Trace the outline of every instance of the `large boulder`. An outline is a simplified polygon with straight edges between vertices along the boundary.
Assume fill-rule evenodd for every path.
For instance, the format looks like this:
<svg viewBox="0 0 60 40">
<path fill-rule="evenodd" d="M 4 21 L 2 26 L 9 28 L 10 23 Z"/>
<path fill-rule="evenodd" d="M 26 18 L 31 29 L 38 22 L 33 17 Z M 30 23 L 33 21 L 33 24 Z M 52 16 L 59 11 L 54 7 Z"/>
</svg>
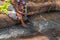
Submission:
<svg viewBox="0 0 60 40">
<path fill-rule="evenodd" d="M 56 8 L 56 6 L 54 2 L 50 2 L 38 3 L 30 2 L 30 0 L 27 4 L 27 6 L 28 14 L 32 12 L 34 13 L 42 13 L 43 11 L 43 13 L 47 11 L 49 12 L 51 10 L 55 10 Z M 36 11 L 37 11 L 38 12 L 36 12 Z"/>
</svg>

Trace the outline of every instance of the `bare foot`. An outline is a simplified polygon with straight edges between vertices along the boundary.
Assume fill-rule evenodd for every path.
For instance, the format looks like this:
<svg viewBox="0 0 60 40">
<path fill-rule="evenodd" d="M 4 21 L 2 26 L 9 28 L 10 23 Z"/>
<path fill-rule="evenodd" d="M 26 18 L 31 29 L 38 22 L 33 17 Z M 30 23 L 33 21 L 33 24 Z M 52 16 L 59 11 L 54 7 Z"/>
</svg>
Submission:
<svg viewBox="0 0 60 40">
<path fill-rule="evenodd" d="M 22 24 L 23 27 L 26 28 L 27 28 L 27 25 L 26 24 Z"/>
</svg>

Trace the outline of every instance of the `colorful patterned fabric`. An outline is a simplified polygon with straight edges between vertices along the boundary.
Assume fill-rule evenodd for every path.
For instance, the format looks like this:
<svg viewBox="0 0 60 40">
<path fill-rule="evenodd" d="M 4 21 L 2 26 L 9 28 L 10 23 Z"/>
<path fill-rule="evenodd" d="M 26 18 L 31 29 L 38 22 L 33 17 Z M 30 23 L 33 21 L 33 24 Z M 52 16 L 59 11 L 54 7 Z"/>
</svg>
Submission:
<svg viewBox="0 0 60 40">
<path fill-rule="evenodd" d="M 17 3 L 16 6 L 17 7 L 20 9 L 18 10 L 24 13 L 25 13 L 26 9 L 26 2 L 23 0 L 22 1 L 22 3 L 20 7 Z M 18 4 L 20 1 L 21 0 L 17 0 Z"/>
<path fill-rule="evenodd" d="M 10 11 L 8 11 L 8 16 L 16 20 L 17 18 L 16 13 L 17 15 L 17 13 L 14 8 L 13 5 L 11 5 L 8 7 L 12 10 Z"/>
</svg>

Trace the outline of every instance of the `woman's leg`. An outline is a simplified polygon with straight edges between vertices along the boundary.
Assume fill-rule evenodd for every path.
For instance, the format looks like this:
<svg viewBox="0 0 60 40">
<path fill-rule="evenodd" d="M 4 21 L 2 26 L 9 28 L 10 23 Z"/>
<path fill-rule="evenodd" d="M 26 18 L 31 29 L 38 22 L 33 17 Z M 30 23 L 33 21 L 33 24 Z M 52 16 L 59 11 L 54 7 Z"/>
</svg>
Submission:
<svg viewBox="0 0 60 40">
<path fill-rule="evenodd" d="M 18 20 L 21 21 L 23 27 L 27 28 L 27 26 L 24 22 L 21 16 L 22 15 L 17 13 Z"/>
<path fill-rule="evenodd" d="M 33 11 L 31 12 L 30 12 L 26 15 L 30 15 L 30 16 L 38 13 L 38 11 Z"/>
</svg>

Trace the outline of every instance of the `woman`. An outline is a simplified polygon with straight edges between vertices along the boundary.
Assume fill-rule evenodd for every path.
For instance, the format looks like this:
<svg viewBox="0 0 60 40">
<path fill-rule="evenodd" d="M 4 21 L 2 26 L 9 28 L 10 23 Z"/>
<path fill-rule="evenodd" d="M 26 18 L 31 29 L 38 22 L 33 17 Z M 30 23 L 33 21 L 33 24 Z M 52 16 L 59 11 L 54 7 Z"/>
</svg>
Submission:
<svg viewBox="0 0 60 40">
<path fill-rule="evenodd" d="M 16 17 L 18 20 L 19 21 L 23 24 L 21 25 L 26 28 L 27 26 L 24 22 L 24 20 L 22 18 L 23 14 L 23 10 L 20 8 L 22 8 L 22 4 L 21 1 L 23 0 L 18 1 L 20 0 L 11 0 L 12 3 L 15 9 L 15 10 L 17 17 Z"/>
</svg>

